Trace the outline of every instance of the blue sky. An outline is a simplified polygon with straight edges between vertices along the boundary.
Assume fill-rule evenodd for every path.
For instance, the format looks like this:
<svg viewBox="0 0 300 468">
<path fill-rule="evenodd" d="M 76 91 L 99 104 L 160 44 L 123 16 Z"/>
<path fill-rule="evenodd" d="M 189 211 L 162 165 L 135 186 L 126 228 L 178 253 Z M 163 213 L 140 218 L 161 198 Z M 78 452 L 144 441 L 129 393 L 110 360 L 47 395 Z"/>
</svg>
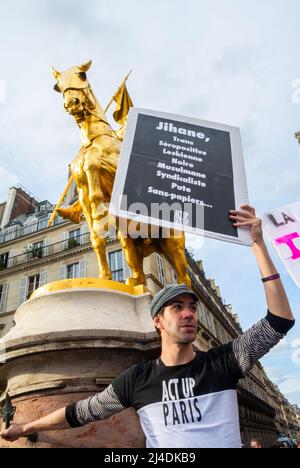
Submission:
<svg viewBox="0 0 300 468">
<path fill-rule="evenodd" d="M 299 201 L 300 149 L 293 134 L 300 129 L 300 105 L 293 101 L 293 82 L 300 77 L 299 49 L 300 37 L 299 28 L 300 4 L 297 0 L 254 0 L 250 1 L 230 0 L 186 0 L 154 0 L 150 3 L 139 0 L 116 1 L 96 0 L 16 0 L 12 2 L 1 2 L 0 23 L 0 201 L 6 200 L 8 187 L 19 182 L 41 199 L 57 201 L 67 181 L 67 166 L 73 159 L 79 147 L 79 135 L 75 124 L 64 111 L 61 96 L 54 92 L 50 68 L 53 64 L 59 70 L 93 59 L 89 77 L 99 101 L 105 106 L 127 72 L 134 67 L 128 85 L 135 106 L 180 114 L 238 126 L 241 130 L 250 201 L 260 212 Z M 200 250 L 198 238 L 191 238 L 189 243 L 197 258 L 203 258 L 207 276 L 215 278 L 227 303 L 231 303 L 239 315 L 243 328 L 247 328 L 265 314 L 266 307 L 263 290 L 255 262 L 249 248 L 207 239 Z M 283 343 L 262 361 L 271 377 L 292 402 L 300 404 L 300 320 Z M 300 301 L 299 290 L 285 272 L 276 256 L 272 254 L 284 281 L 295 315 L 299 317 Z"/>
</svg>

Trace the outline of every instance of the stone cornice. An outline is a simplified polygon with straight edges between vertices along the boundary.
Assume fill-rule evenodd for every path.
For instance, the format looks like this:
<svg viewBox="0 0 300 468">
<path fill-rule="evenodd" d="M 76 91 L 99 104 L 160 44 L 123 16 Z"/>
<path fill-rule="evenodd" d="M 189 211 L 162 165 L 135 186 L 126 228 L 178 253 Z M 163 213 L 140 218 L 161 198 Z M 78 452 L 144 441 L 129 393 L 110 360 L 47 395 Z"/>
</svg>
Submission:
<svg viewBox="0 0 300 468">
<path fill-rule="evenodd" d="M 9 363 L 11 360 L 32 354 L 41 353 L 52 351 L 58 351 L 77 348 L 76 350 L 90 348 L 125 348 L 145 351 L 158 348 L 160 345 L 155 331 L 148 333 L 140 333 L 123 330 L 108 330 L 104 329 L 99 331 L 91 330 L 84 330 L 68 331 L 68 335 L 64 332 L 56 332 L 38 335 L 30 337 L 27 336 L 9 341 L 3 341 L 3 345 L 5 350 L 5 363 Z"/>
</svg>

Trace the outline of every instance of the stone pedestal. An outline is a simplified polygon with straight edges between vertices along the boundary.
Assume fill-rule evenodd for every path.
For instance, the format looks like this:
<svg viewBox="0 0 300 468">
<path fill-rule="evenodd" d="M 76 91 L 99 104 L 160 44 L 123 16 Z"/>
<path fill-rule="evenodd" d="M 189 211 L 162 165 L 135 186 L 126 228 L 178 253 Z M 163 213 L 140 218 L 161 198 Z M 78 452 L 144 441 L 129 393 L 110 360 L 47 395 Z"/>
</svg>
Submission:
<svg viewBox="0 0 300 468">
<path fill-rule="evenodd" d="M 15 315 L 16 326 L 0 342 L 0 359 L 3 363 L 0 368 L 0 385 L 4 392 L 2 398 L 9 393 L 17 410 L 14 422 L 28 422 L 45 415 L 54 410 L 103 390 L 115 376 L 132 364 L 158 356 L 159 348 L 149 311 L 151 295 L 142 288 L 135 288 L 108 281 L 89 279 L 83 280 L 69 280 L 53 283 L 37 291 L 31 299 L 20 306 Z M 59 447 L 144 447 L 144 438 L 137 416 L 133 410 L 129 409 L 114 416 L 108 420 L 91 424 L 83 428 L 38 434 L 38 440 L 33 443 L 26 439 L 21 439 L 12 445 L 0 440 L 0 446 Z"/>
</svg>

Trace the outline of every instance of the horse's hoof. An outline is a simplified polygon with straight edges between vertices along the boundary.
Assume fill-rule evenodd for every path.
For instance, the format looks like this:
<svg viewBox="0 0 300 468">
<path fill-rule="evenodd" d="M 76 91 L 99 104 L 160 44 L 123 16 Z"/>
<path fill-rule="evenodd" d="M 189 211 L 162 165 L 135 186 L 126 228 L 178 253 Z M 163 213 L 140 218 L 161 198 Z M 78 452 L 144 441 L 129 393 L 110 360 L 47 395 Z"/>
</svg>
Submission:
<svg viewBox="0 0 300 468">
<path fill-rule="evenodd" d="M 71 208 L 61 208 L 57 210 L 58 215 L 62 217 L 64 219 L 68 219 L 72 221 L 73 223 L 78 224 L 80 223 L 82 215 L 82 211 L 78 210 L 75 210 Z"/>
<path fill-rule="evenodd" d="M 107 280 L 111 281 L 112 279 L 112 275 L 109 273 L 105 273 L 107 274 L 103 274 L 99 275 L 99 278 L 105 280 Z"/>
<path fill-rule="evenodd" d="M 134 278 L 129 278 L 127 279 L 125 284 L 129 286 L 133 286 L 146 285 L 146 280 L 145 276 L 140 276 L 142 277 Z"/>
</svg>

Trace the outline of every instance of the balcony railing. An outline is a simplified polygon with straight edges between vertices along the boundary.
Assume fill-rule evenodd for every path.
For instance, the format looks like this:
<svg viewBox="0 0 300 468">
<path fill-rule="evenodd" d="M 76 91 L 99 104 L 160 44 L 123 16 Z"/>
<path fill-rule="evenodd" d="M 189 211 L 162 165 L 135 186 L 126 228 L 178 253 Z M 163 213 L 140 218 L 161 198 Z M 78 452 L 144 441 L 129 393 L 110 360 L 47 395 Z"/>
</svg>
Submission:
<svg viewBox="0 0 300 468">
<path fill-rule="evenodd" d="M 31 225 L 25 226 L 18 226 L 13 229 L 8 228 L 5 232 L 0 232 L 0 245 L 8 242 L 14 240 L 24 237 L 43 230 L 47 229 L 48 218 L 47 220 L 40 221 Z M 67 222 L 61 218 L 56 217 L 54 225 L 58 225 Z"/>
<path fill-rule="evenodd" d="M 56 243 L 45 246 L 40 246 L 37 248 L 34 247 L 28 251 L 10 258 L 8 261 L 7 267 L 1 272 L 6 271 L 12 268 L 29 263 L 35 262 L 51 256 L 57 254 L 64 253 L 73 250 L 78 247 L 88 245 L 90 242 L 90 238 L 88 233 L 84 233 L 79 236 L 72 238 Z"/>
</svg>

